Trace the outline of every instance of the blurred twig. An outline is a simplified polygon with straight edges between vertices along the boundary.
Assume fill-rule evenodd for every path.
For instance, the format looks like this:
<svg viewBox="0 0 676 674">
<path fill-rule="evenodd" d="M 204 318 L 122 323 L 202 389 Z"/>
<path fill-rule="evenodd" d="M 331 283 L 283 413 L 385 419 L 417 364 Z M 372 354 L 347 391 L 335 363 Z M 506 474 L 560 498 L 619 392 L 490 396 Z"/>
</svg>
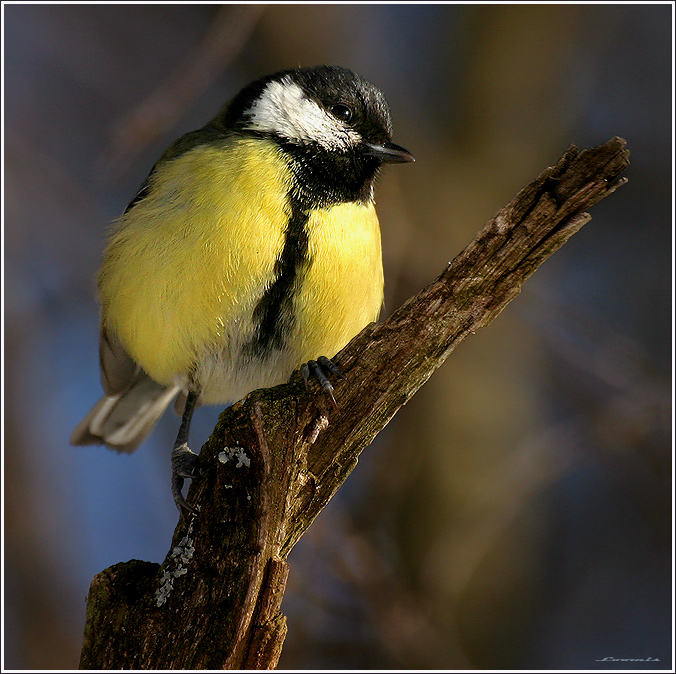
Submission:
<svg viewBox="0 0 676 674">
<path fill-rule="evenodd" d="M 280 610 L 286 582 L 286 556 L 357 464 L 361 452 L 466 336 L 489 324 L 519 292 L 524 281 L 591 218 L 585 211 L 625 182 L 619 176 L 629 163 L 624 140 L 615 137 L 602 146 L 583 152 L 572 146 L 554 167 L 546 169 L 491 220 L 435 281 L 409 300 L 382 324 L 370 324 L 335 357 L 338 365 L 351 379 L 335 386 L 342 410 L 331 413 L 324 399 L 307 393 L 298 373 L 285 385 L 253 393 L 226 410 L 199 457 L 204 473 L 190 488 L 189 500 L 202 509 L 189 523 L 180 522 L 163 566 L 137 561 L 115 565 L 95 576 L 90 590 L 81 667 L 91 669 L 262 669 L 276 666 L 286 632 L 286 621 Z M 239 462 L 223 460 L 224 448 L 238 448 Z"/>
<path fill-rule="evenodd" d="M 168 77 L 140 105 L 117 124 L 112 141 L 107 149 L 103 152 L 99 163 L 101 172 L 106 178 L 118 178 L 142 151 L 173 126 L 191 102 L 209 87 L 237 56 L 246 44 L 263 10 L 264 5 L 246 5 L 228 5 L 218 11 L 211 26 L 200 43 Z"/>
<path fill-rule="evenodd" d="M 441 630 L 435 621 L 427 597 L 404 580 L 404 571 L 392 556 L 384 554 L 366 532 L 360 531 L 346 512 L 334 511 L 324 531 L 337 543 L 332 546 L 329 541 L 322 541 L 322 547 L 330 549 L 327 562 L 342 581 L 350 583 L 360 598 L 364 598 L 372 615 L 371 624 L 380 641 L 383 651 L 392 659 L 395 668 L 410 669 L 412 663 L 422 663 L 421 669 L 439 669 L 452 662 L 457 669 L 471 669 L 471 662 L 463 647 L 456 625 L 451 624 L 451 629 Z"/>
<path fill-rule="evenodd" d="M 671 441 L 670 372 L 661 370 L 648 353 L 630 336 L 617 333 L 549 293 L 541 293 L 539 313 L 530 317 L 538 324 L 538 331 L 551 359 L 558 359 L 566 365 L 553 371 L 565 372 L 552 383 L 560 390 L 573 389 L 579 406 L 578 426 L 585 428 L 587 440 L 585 452 L 595 451 L 630 495 L 650 526 L 656 543 L 663 546 L 669 543 L 664 527 L 670 516 L 671 480 Z"/>
</svg>

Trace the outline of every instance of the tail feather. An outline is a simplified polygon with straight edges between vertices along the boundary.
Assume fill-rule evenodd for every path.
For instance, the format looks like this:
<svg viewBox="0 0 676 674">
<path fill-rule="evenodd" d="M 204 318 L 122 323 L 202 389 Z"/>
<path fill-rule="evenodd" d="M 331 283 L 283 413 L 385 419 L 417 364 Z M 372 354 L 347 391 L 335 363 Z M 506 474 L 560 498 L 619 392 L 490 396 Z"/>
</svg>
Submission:
<svg viewBox="0 0 676 674">
<path fill-rule="evenodd" d="M 166 408 L 180 390 L 178 386 L 165 387 L 157 383 L 141 371 L 131 386 L 119 394 L 102 397 L 74 430 L 70 440 L 72 445 L 104 444 L 111 448 L 121 452 L 132 452 L 142 443 L 151 431 Z"/>
</svg>

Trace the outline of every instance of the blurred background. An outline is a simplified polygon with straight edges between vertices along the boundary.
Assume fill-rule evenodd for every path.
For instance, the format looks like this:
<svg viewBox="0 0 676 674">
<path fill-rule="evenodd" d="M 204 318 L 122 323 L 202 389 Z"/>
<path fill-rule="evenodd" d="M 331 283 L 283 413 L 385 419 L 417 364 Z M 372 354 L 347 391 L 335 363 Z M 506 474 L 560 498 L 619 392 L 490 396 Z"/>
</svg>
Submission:
<svg viewBox="0 0 676 674">
<path fill-rule="evenodd" d="M 621 663 L 621 668 L 671 668 L 671 474 L 672 9 L 671 5 L 5 5 L 4 418 L 4 644 L 6 668 L 71 669 L 78 665 L 88 584 L 101 569 L 133 558 L 161 562 L 178 517 L 171 498 L 169 453 L 179 420 L 170 412 L 137 454 L 122 457 L 101 447 L 69 447 L 69 433 L 100 395 L 97 355 L 98 321 L 94 279 L 108 227 L 125 208 L 160 153 L 174 138 L 207 122 L 241 87 L 262 74 L 289 67 L 330 62 L 352 68 L 381 87 L 392 105 L 396 141 L 417 156 L 416 164 L 383 171 L 376 194 L 383 235 L 387 315 L 436 276 L 496 211 L 572 144 L 589 148 L 619 134 L 633 153 L 628 184 L 592 210 L 593 220 L 543 266 L 493 324 L 466 340 L 363 454 L 358 467 L 290 556 L 291 575 L 283 606 L 289 627 L 280 669 L 618 669 L 608 658 L 653 658 L 652 662 Z M 207 438 L 220 410 L 205 407 L 195 415 L 193 448 Z"/>
</svg>

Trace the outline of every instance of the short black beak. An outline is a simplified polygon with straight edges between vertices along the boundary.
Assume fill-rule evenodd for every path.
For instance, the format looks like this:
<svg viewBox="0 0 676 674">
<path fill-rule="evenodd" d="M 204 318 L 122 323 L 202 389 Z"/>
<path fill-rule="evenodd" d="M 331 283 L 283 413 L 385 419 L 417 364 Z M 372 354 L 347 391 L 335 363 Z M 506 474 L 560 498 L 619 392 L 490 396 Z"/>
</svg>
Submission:
<svg viewBox="0 0 676 674">
<path fill-rule="evenodd" d="M 406 150 L 402 147 L 390 142 L 387 142 L 382 145 L 378 145 L 367 143 L 368 154 L 379 159 L 385 163 L 405 163 L 414 162 L 415 158 Z"/>
</svg>

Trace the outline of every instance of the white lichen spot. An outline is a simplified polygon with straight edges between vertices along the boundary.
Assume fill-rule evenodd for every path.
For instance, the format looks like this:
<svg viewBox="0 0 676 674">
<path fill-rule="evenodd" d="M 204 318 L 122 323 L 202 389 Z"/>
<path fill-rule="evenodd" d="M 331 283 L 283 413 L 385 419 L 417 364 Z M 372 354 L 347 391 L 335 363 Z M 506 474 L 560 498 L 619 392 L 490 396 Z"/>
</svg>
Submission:
<svg viewBox="0 0 676 674">
<path fill-rule="evenodd" d="M 226 463 L 232 459 L 236 459 L 237 461 L 235 468 L 250 467 L 251 460 L 247 455 L 242 447 L 225 447 L 224 450 L 219 453 L 218 458 L 219 462 Z"/>
<path fill-rule="evenodd" d="M 240 468 L 240 467 L 244 466 L 248 468 L 251 462 L 249 457 L 246 454 L 242 448 L 237 448 L 238 450 L 236 456 L 238 463 L 236 464 L 236 468 Z"/>
<path fill-rule="evenodd" d="M 167 600 L 174 586 L 175 579 L 186 574 L 188 570 L 186 566 L 192 558 L 195 550 L 193 540 L 190 536 L 193 528 L 192 520 L 186 534 L 172 551 L 169 563 L 163 570 L 160 580 L 160 585 L 155 594 L 155 602 L 157 607 L 161 607 Z M 175 564 L 175 568 L 170 569 L 172 564 Z"/>
</svg>

